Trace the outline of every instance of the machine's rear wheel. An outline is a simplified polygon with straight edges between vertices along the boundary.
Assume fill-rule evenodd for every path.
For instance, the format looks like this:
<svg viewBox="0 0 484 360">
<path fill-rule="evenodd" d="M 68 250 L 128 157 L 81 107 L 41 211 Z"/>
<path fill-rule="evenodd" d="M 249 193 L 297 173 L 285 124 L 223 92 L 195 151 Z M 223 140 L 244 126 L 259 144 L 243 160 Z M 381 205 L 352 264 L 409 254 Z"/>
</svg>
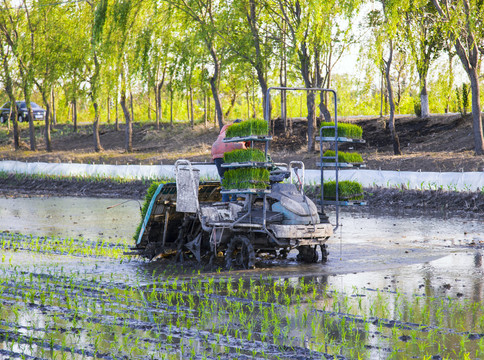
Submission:
<svg viewBox="0 0 484 360">
<path fill-rule="evenodd" d="M 310 263 L 314 263 L 318 262 L 318 254 L 316 250 L 316 246 L 304 245 L 306 246 L 299 246 L 298 249 L 299 252 L 297 256 L 297 260 L 301 262 Z"/>
<path fill-rule="evenodd" d="M 253 246 L 250 241 L 247 237 L 240 235 L 236 235 L 229 243 L 225 254 L 226 260 L 226 269 L 235 268 L 249 269 L 254 268 L 255 264 L 255 252 Z"/>
</svg>

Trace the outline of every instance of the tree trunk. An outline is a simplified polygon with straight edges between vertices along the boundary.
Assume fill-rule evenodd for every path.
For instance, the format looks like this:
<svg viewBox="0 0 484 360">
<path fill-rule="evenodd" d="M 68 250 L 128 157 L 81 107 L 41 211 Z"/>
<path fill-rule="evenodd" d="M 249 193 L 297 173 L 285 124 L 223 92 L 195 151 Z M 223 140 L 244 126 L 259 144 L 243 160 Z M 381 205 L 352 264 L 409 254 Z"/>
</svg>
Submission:
<svg viewBox="0 0 484 360">
<path fill-rule="evenodd" d="M 46 92 L 45 91 L 41 91 L 42 96 L 45 108 L 46 108 L 45 121 L 45 130 L 44 134 L 46 149 L 47 153 L 52 151 L 51 141 L 50 122 L 51 113 L 50 115 L 50 106 L 48 101 Z"/>
<path fill-rule="evenodd" d="M 14 149 L 19 151 L 20 145 L 20 136 L 19 129 L 17 121 L 18 115 L 17 107 L 15 106 L 16 102 L 13 89 L 13 82 L 11 76 L 8 60 L 8 56 L 4 51 L 3 45 L 0 49 L 0 53 L 2 56 L 2 63 L 4 72 L 5 80 L 4 84 L 5 86 L 5 90 L 8 96 L 13 114 L 12 121 L 13 119 L 13 127 Z M 8 120 L 10 122 L 10 116 Z"/>
<path fill-rule="evenodd" d="M 152 104 L 151 99 L 149 88 L 148 89 L 148 114 L 147 112 L 148 118 L 148 120 L 151 124 L 151 108 Z"/>
<path fill-rule="evenodd" d="M 473 130 L 475 149 L 476 155 L 484 155 L 483 125 L 481 119 L 480 92 L 479 77 L 479 73 L 476 68 L 472 68 L 469 72 L 469 77 L 471 82 L 472 100 L 472 110 L 473 126 Z"/>
<path fill-rule="evenodd" d="M 193 93 L 193 89 L 191 85 L 190 88 L 190 114 L 191 126 L 193 129 L 194 125 L 194 110 Z"/>
<path fill-rule="evenodd" d="M 226 118 L 228 118 L 235 105 L 235 104 L 237 97 L 237 93 L 234 91 L 230 100 L 229 107 L 226 112 L 224 116 Z"/>
<path fill-rule="evenodd" d="M 390 40 L 390 52 L 388 61 L 384 60 L 385 64 L 385 73 L 387 85 L 387 89 L 390 109 L 390 115 L 388 125 L 391 135 L 393 143 L 393 149 L 395 155 L 401 155 L 401 152 L 399 140 L 395 127 L 395 106 L 393 98 L 393 92 L 390 77 L 390 70 L 392 61 L 393 51 L 393 46 Z"/>
<path fill-rule="evenodd" d="M 74 128 L 74 132 L 77 133 L 78 129 L 77 122 L 77 104 L 76 99 L 73 99 L 72 102 L 72 119 Z"/>
<path fill-rule="evenodd" d="M 161 94 L 163 83 L 164 82 L 159 82 L 156 88 L 156 100 L 157 112 L 156 116 L 157 120 L 157 128 L 159 131 L 161 120 L 162 122 L 162 113 L 161 98 Z"/>
<path fill-rule="evenodd" d="M 130 102 L 131 118 L 131 125 L 134 121 L 134 115 L 133 100 L 133 96 L 131 90 L 130 93 Z"/>
<path fill-rule="evenodd" d="M 448 92 L 446 98 L 445 114 L 450 112 L 450 105 L 452 93 L 453 86 L 454 84 L 453 63 L 453 55 L 451 50 L 452 48 L 452 47 L 451 43 L 447 49 L 449 61 L 449 67 L 448 72 L 449 70 L 448 83 Z"/>
<path fill-rule="evenodd" d="M 110 96 L 108 96 L 107 101 L 107 122 L 109 125 L 110 121 L 110 110 L 111 112 L 110 105 Z"/>
<path fill-rule="evenodd" d="M 124 91 L 121 91 L 121 96 L 120 103 L 125 119 L 126 126 L 125 129 L 125 151 L 128 152 L 132 152 L 132 122 L 128 108 L 126 105 L 126 95 Z"/>
<path fill-rule="evenodd" d="M 309 91 L 308 93 L 307 91 L 307 100 L 308 118 L 307 116 L 308 122 L 308 133 L 307 131 L 308 139 L 308 152 L 310 152 L 315 150 L 315 130 L 316 126 L 315 105 L 315 95 L 313 91 Z"/>
<path fill-rule="evenodd" d="M 281 58 L 280 77 L 280 87 L 287 87 L 287 71 L 286 48 L 286 22 L 283 22 L 283 26 L 281 46 L 282 46 L 281 50 L 282 54 Z M 287 94 L 285 90 L 280 91 L 281 115 L 281 119 L 283 123 L 285 133 L 289 130 L 287 118 Z"/>
<path fill-rule="evenodd" d="M 220 130 L 224 126 L 223 117 L 223 113 L 219 96 L 217 84 L 220 70 L 220 63 L 216 54 L 215 50 L 212 45 L 210 48 L 210 53 L 213 59 L 214 73 L 210 79 L 210 83 L 213 97 L 216 111 L 216 116 Z"/>
<path fill-rule="evenodd" d="M 173 127 L 173 95 L 173 89 L 170 89 L 170 126 Z"/>
<path fill-rule="evenodd" d="M 191 124 L 190 117 L 190 99 L 189 90 L 187 89 L 186 103 L 187 113 L 187 123 L 188 121 L 193 129 L 193 124 Z"/>
<path fill-rule="evenodd" d="M 249 90 L 250 90 L 248 86 L 247 88 L 246 94 L 247 108 L 247 119 L 251 118 L 250 117 L 250 95 Z"/>
<path fill-rule="evenodd" d="M 307 119 L 308 123 L 307 126 L 308 148 L 308 152 L 311 152 L 315 150 L 315 129 L 316 125 L 315 110 L 315 94 L 311 91 L 307 91 L 307 108 L 308 114 Z M 310 62 L 311 60 L 307 52 L 307 48 L 305 43 L 303 43 L 300 50 L 299 49 L 298 54 L 300 65 L 300 71 L 303 78 L 304 82 L 306 88 L 312 88 L 314 83 L 315 83 L 315 79 L 311 79 L 310 74 Z"/>
<path fill-rule="evenodd" d="M 119 131 L 119 122 L 118 107 L 118 103 L 116 100 L 115 111 L 115 131 Z"/>
<path fill-rule="evenodd" d="M 30 146 L 30 150 L 33 151 L 37 151 L 36 141 L 35 136 L 35 128 L 32 109 L 30 103 L 30 98 L 28 101 L 26 100 L 27 111 L 28 113 L 29 130 Z"/>
<path fill-rule="evenodd" d="M 95 113 L 95 118 L 93 124 L 93 136 L 94 148 L 96 152 L 99 152 L 103 150 L 103 149 L 100 142 L 99 127 L 99 111 L 97 101 L 93 101 L 93 105 Z"/>
<path fill-rule="evenodd" d="M 160 122 L 158 108 L 159 110 L 158 99 L 158 87 L 156 84 L 153 89 L 154 90 L 155 100 L 155 115 L 156 129 L 159 130 L 160 128 Z"/>
<path fill-rule="evenodd" d="M 204 98 L 204 116 L 203 114 L 204 124 L 204 125 L 206 129 L 208 125 L 207 110 L 207 96 L 205 92 L 205 90 L 203 94 Z"/>
<path fill-rule="evenodd" d="M 429 112 L 429 102 L 427 90 L 427 82 L 425 78 L 421 80 L 422 84 L 421 93 L 420 92 L 421 112 L 421 118 L 424 119 L 428 118 L 430 113 Z"/>
<path fill-rule="evenodd" d="M 383 101 L 384 97 L 383 93 L 384 83 L 384 71 L 382 71 L 381 74 L 381 78 L 380 95 L 380 118 L 384 117 L 383 116 Z"/>
<path fill-rule="evenodd" d="M 56 113 L 55 100 L 55 93 L 54 89 L 52 89 L 51 94 L 52 110 L 52 114 L 51 118 L 52 118 L 51 124 L 55 126 L 56 125 L 57 125 Z"/>
</svg>

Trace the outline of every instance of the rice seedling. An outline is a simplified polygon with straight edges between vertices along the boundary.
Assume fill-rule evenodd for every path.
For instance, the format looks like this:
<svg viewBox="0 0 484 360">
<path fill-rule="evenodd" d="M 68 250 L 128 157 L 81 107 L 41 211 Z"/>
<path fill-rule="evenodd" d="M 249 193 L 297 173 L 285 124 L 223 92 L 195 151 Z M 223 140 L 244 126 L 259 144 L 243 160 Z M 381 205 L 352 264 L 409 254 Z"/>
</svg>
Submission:
<svg viewBox="0 0 484 360">
<path fill-rule="evenodd" d="M 222 182 L 223 188 L 228 189 L 265 189 L 269 184 L 269 178 L 270 174 L 267 169 L 259 168 L 240 168 L 236 169 L 227 170 L 224 174 L 224 178 Z"/>
<path fill-rule="evenodd" d="M 224 153 L 224 163 L 233 163 L 254 162 L 265 162 L 266 158 L 264 152 L 258 149 L 237 149 L 232 151 Z"/>
<path fill-rule="evenodd" d="M 357 182 L 351 181 L 340 181 L 338 186 L 339 200 L 360 200 L 364 198 L 363 193 L 363 188 L 361 184 Z M 325 199 L 335 200 L 336 196 L 336 182 L 334 181 L 324 182 L 324 195 Z"/>
<path fill-rule="evenodd" d="M 133 237 L 134 240 L 137 240 L 139 236 L 142 226 L 143 221 L 145 217 L 151 201 L 155 193 L 159 186 L 163 182 L 153 182 L 149 187 L 147 190 L 144 201 L 142 206 L 141 215 L 141 220 L 137 228 Z"/>
<path fill-rule="evenodd" d="M 357 139 L 361 139 L 363 131 L 361 127 L 357 125 L 353 124 L 345 123 L 338 122 L 338 136 L 343 137 Z M 322 137 L 334 137 L 335 133 L 334 129 L 335 123 L 333 122 L 322 122 L 320 127 L 334 127 L 332 128 L 326 128 L 322 130 Z"/>
<path fill-rule="evenodd" d="M 339 151 L 338 154 L 338 162 L 345 163 L 362 163 L 363 159 L 360 154 L 356 153 L 344 152 Z M 335 157 L 335 151 L 331 150 L 326 150 L 323 155 L 323 157 Z M 335 162 L 335 160 L 333 159 L 324 159 L 325 162 Z"/>
<path fill-rule="evenodd" d="M 268 125 L 267 121 L 258 119 L 254 119 L 250 120 L 246 120 L 239 123 L 235 123 L 229 126 L 226 131 L 226 138 L 239 137 L 244 137 L 253 135 L 260 136 L 264 136 L 268 135 Z"/>
</svg>

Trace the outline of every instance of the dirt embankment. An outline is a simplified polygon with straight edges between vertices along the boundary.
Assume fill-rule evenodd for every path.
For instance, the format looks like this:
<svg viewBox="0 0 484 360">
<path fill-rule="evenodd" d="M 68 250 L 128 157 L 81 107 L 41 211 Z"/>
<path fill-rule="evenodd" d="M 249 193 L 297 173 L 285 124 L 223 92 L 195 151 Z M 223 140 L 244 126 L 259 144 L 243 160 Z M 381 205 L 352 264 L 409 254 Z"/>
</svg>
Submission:
<svg viewBox="0 0 484 360">
<path fill-rule="evenodd" d="M 378 188 L 365 189 L 365 196 L 368 206 L 356 208 L 357 211 L 380 211 L 401 213 L 407 211 L 414 213 L 426 214 L 430 213 L 443 216 L 459 216 L 484 217 L 484 192 L 448 192 L 436 190 L 429 191 L 405 190 Z M 43 178 L 13 175 L 0 177 L 0 196 L 10 197 L 25 196 L 58 196 L 95 197 L 143 200 L 150 183 L 146 181 L 133 181 L 119 182 L 104 180 L 63 179 Z M 319 188 L 310 188 L 307 192 L 308 196 L 315 200 L 319 197 Z M 351 211 L 355 211 L 355 207 L 351 207 Z"/>
<path fill-rule="evenodd" d="M 25 150 L 13 151 L 11 136 L 0 130 L 0 159 L 27 161 L 123 164 L 169 164 L 182 157 L 195 161 L 211 161 L 210 152 L 211 145 L 218 135 L 218 129 L 198 126 L 193 129 L 186 125 L 177 125 L 171 127 L 165 123 L 159 131 L 153 124 L 135 124 L 133 135 L 133 152 L 127 153 L 123 150 L 124 140 L 123 125 L 117 132 L 112 125 L 101 125 L 101 142 L 105 150 L 98 153 L 93 152 L 91 125 L 81 126 L 79 132 L 73 134 L 71 125 L 57 125 L 53 132 L 52 152 L 46 152 L 40 135 L 38 139 L 39 150 L 35 152 L 26 150 L 28 132 L 25 128 L 22 132 Z M 484 156 L 474 156 L 471 118 L 458 115 L 441 115 L 423 119 L 412 117 L 401 117 L 396 120 L 396 127 L 400 140 L 403 156 L 394 156 L 391 140 L 383 119 L 347 119 L 362 126 L 366 143 L 353 148 L 347 145 L 341 146 L 341 150 L 359 151 L 370 169 L 413 171 L 484 171 Z M 142 199 L 149 184 L 144 181 L 121 182 L 73 179 L 46 179 L 11 175 L 0 178 L 0 194 L 4 196 L 81 196 Z M 457 214 L 484 214 L 484 193 L 465 193 L 434 191 L 401 191 L 397 189 L 367 189 L 368 209 L 392 209 L 396 211 L 407 209 Z M 270 154 L 275 162 L 304 161 L 307 168 L 316 168 L 319 150 L 307 152 L 306 122 L 302 120 L 292 120 L 291 129 L 286 131 L 280 119 L 271 123 L 274 140 L 270 144 Z M 39 126 L 38 135 L 42 132 Z"/>
<path fill-rule="evenodd" d="M 46 152 L 41 133 L 42 127 L 38 125 L 37 133 L 39 150 L 35 152 L 28 151 L 28 132 L 26 127 L 22 129 L 23 150 L 13 151 L 12 137 L 0 129 L 0 159 L 27 161 L 123 164 L 170 164 L 181 158 L 197 161 L 211 161 L 210 151 L 211 145 L 218 135 L 218 129 L 213 127 L 209 128 L 199 125 L 192 129 L 187 124 L 176 124 L 172 127 L 165 123 L 158 131 L 153 124 L 135 123 L 133 129 L 133 152 L 127 154 L 124 150 L 125 136 L 124 125 L 120 125 L 119 131 L 115 130 L 114 125 L 102 125 L 100 132 L 101 145 L 105 148 L 100 152 L 94 152 L 91 125 L 83 125 L 77 133 L 72 133 L 72 125 L 68 124 L 57 125 L 52 133 L 52 152 Z M 484 171 L 484 156 L 474 156 L 473 146 L 472 123 L 470 116 L 463 117 L 459 115 L 434 115 L 427 119 L 421 119 L 414 117 L 399 117 L 396 121 L 396 129 L 399 136 L 403 155 L 394 157 L 389 132 L 385 125 L 385 120 L 376 118 L 372 119 L 347 119 L 363 127 L 363 136 L 367 143 L 361 145 L 341 146 L 342 150 L 352 150 L 360 152 L 365 160 L 369 169 L 412 171 Z M 307 152 L 307 125 L 305 120 L 292 120 L 292 131 L 285 130 L 281 120 L 276 120 L 272 123 L 274 138 L 270 145 L 270 154 L 275 162 L 288 162 L 294 160 L 303 160 L 307 168 L 316 168 L 319 150 Z"/>
</svg>

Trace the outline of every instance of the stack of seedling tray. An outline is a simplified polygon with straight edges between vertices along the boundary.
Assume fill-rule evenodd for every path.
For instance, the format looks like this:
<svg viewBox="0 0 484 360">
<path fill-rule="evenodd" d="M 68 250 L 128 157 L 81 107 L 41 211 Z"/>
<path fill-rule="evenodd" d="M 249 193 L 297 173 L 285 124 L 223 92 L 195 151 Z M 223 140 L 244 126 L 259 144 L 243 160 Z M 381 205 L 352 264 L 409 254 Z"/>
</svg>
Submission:
<svg viewBox="0 0 484 360">
<path fill-rule="evenodd" d="M 338 185 L 335 181 L 324 181 L 324 169 L 336 169 L 359 168 L 366 167 L 360 154 L 353 152 L 344 152 L 338 151 L 337 157 L 335 150 L 326 150 L 323 154 L 321 151 L 321 162 L 317 164 L 322 168 L 323 196 L 323 205 L 365 205 L 362 185 L 354 181 L 338 181 Z M 334 143 L 362 143 L 366 142 L 362 138 L 362 128 L 357 125 L 345 123 L 337 123 L 337 137 L 335 133 L 335 122 L 322 122 L 320 130 L 320 136 L 315 139 L 322 144 L 323 142 Z M 338 197 L 336 197 L 336 189 L 338 189 Z"/>
<path fill-rule="evenodd" d="M 264 120 L 247 120 L 242 122 L 234 124 L 227 128 L 225 142 L 251 142 L 251 148 L 247 149 L 238 149 L 224 154 L 224 162 L 223 167 L 228 168 L 224 174 L 224 178 L 222 182 L 222 193 L 269 193 L 269 179 L 270 173 L 268 169 L 272 165 L 267 160 L 267 144 L 265 153 L 258 149 L 253 148 L 253 142 L 267 142 L 272 139 L 268 135 L 268 123 Z"/>
</svg>

